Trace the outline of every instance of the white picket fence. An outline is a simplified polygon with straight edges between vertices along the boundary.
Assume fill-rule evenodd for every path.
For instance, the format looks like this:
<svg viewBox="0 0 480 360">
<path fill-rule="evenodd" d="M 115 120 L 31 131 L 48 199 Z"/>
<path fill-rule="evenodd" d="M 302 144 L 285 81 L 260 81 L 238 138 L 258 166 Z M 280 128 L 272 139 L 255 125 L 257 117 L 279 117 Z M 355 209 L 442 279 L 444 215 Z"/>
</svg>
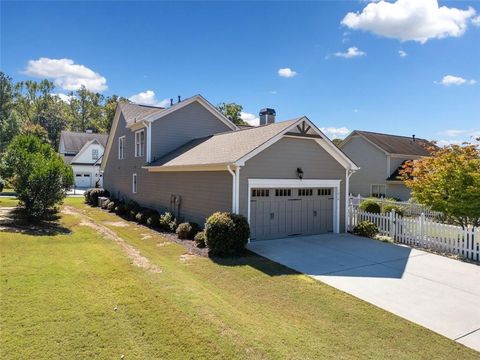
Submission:
<svg viewBox="0 0 480 360">
<path fill-rule="evenodd" d="M 380 234 L 391 237 L 395 242 L 417 247 L 427 248 L 442 252 L 460 255 L 468 259 L 476 261 L 480 261 L 480 228 L 469 227 L 464 229 L 461 227 L 437 222 L 427 218 L 422 214 L 417 217 L 404 217 L 400 216 L 394 212 L 383 214 L 376 214 L 364 212 L 355 207 L 349 206 L 349 230 L 352 231 L 356 225 L 362 221 L 369 221 L 377 225 Z"/>
<path fill-rule="evenodd" d="M 390 200 L 383 198 L 379 198 L 374 200 L 381 206 L 386 205 L 394 205 L 400 207 L 404 211 L 404 215 L 408 217 L 412 216 L 417 217 L 423 213 L 427 218 L 432 219 L 437 219 L 441 218 L 442 214 L 441 212 L 431 210 L 429 207 L 423 205 L 408 201 L 409 202 L 395 201 Z M 349 204 L 354 207 L 358 208 L 363 201 L 367 200 L 371 200 L 371 198 L 366 198 L 359 195 L 357 196 L 350 195 L 349 200 Z"/>
</svg>

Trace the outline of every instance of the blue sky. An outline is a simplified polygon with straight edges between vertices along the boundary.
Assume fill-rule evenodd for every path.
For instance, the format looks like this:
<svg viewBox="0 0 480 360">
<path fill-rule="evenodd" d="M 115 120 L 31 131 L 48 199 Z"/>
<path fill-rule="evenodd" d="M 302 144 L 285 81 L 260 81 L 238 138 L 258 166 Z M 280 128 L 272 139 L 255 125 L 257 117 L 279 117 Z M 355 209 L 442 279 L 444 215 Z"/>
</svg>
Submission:
<svg viewBox="0 0 480 360">
<path fill-rule="evenodd" d="M 363 1 L 293 2 L 52 2 L 1 2 L 1 69 L 17 80 L 49 78 L 57 85 L 56 92 L 65 94 L 83 84 L 106 95 L 117 94 L 146 103 L 157 104 L 178 94 L 185 98 L 200 93 L 213 103 L 236 102 L 244 106 L 246 120 L 254 119 L 261 107 L 274 107 L 280 120 L 306 115 L 332 137 L 345 136 L 346 131 L 358 129 L 422 137 L 450 142 L 464 140 L 480 131 L 480 2 L 421 0 L 391 0 L 389 4 Z"/>
</svg>

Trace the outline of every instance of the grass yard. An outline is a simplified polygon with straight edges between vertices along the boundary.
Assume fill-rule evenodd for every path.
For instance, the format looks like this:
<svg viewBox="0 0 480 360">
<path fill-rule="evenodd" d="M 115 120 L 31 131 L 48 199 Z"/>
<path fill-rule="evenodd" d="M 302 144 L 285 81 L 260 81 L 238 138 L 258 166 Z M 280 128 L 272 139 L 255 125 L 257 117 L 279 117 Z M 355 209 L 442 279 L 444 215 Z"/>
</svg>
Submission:
<svg viewBox="0 0 480 360">
<path fill-rule="evenodd" d="M 18 201 L 16 197 L 4 196 L 0 196 L 0 207 L 15 207 L 18 203 Z"/>
<path fill-rule="evenodd" d="M 62 215 L 61 224 L 72 231 L 68 234 L 36 236 L 9 232 L 0 232 L 1 276 L 1 325 L 0 358 L 5 359 L 121 359 L 166 359 L 311 359 L 330 358 L 353 359 L 478 359 L 479 353 L 355 298 L 263 258 L 253 255 L 235 260 L 212 261 L 206 258 L 186 255 L 183 246 L 169 242 L 153 231 L 130 223 L 126 224 L 113 214 L 84 206 L 82 198 L 68 198 L 66 202 L 115 232 L 126 244 L 137 249 L 141 255 L 162 270 L 155 272 L 134 265 L 120 242 L 113 241 L 85 223 L 82 218 L 70 213 Z"/>
</svg>

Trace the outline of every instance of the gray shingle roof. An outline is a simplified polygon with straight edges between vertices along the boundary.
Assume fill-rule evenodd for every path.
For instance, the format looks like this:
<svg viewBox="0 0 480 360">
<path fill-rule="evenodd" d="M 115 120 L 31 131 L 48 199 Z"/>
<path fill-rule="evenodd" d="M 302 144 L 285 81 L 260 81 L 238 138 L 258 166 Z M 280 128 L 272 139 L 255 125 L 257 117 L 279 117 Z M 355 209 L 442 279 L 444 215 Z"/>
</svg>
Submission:
<svg viewBox="0 0 480 360">
<path fill-rule="evenodd" d="M 62 131 L 61 134 L 61 139 L 65 147 L 65 152 L 68 154 L 77 154 L 82 148 L 86 143 L 92 140 L 97 140 L 105 148 L 108 138 L 108 134 L 89 133 Z"/>
<path fill-rule="evenodd" d="M 228 164 L 233 163 L 254 150 L 296 122 L 299 118 L 290 120 L 262 126 L 249 128 L 245 128 L 240 130 L 222 133 L 203 138 L 195 139 L 180 147 L 148 165 L 149 166 L 189 166 L 219 164 Z"/>
<path fill-rule="evenodd" d="M 164 108 L 137 104 L 133 103 L 122 102 L 119 105 L 126 121 L 127 125 L 137 122 L 150 115 L 154 113 L 159 113 L 165 110 Z"/>
<path fill-rule="evenodd" d="M 417 156 L 427 156 L 431 153 L 426 149 L 429 147 L 434 145 L 427 140 L 419 138 L 415 138 L 415 142 L 411 137 L 399 136 L 372 132 L 355 130 L 356 133 L 360 134 L 387 152 L 391 154 L 416 155 Z"/>
</svg>

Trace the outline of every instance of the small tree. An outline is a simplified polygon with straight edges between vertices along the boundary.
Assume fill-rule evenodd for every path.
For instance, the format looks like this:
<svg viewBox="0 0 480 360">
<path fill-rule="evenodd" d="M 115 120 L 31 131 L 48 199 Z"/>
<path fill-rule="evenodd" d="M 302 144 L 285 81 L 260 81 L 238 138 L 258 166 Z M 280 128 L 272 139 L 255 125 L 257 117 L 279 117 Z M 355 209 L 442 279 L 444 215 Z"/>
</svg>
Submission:
<svg viewBox="0 0 480 360">
<path fill-rule="evenodd" d="M 248 123 L 244 121 L 241 117 L 241 113 L 243 109 L 244 108 L 240 105 L 235 103 L 221 103 L 217 105 L 217 109 L 226 117 L 234 123 L 238 125 L 248 125 Z"/>
<path fill-rule="evenodd" d="M 465 227 L 466 225 L 480 226 L 480 150 L 478 145 L 466 143 L 461 146 L 455 145 L 432 149 L 432 156 L 413 161 L 406 164 L 402 173 L 406 184 L 412 191 L 412 196 L 416 201 L 444 214 L 449 222 Z"/>
<path fill-rule="evenodd" d="M 66 194 L 66 189 L 73 184 L 73 173 L 71 167 L 65 164 L 58 154 L 53 150 L 51 146 L 32 135 L 19 135 L 10 143 L 3 157 L 0 167 L 0 171 L 3 177 L 11 179 L 21 205 L 25 210 L 27 215 L 31 218 L 39 220 L 46 217 L 54 208 L 58 204 L 62 201 Z"/>
</svg>

